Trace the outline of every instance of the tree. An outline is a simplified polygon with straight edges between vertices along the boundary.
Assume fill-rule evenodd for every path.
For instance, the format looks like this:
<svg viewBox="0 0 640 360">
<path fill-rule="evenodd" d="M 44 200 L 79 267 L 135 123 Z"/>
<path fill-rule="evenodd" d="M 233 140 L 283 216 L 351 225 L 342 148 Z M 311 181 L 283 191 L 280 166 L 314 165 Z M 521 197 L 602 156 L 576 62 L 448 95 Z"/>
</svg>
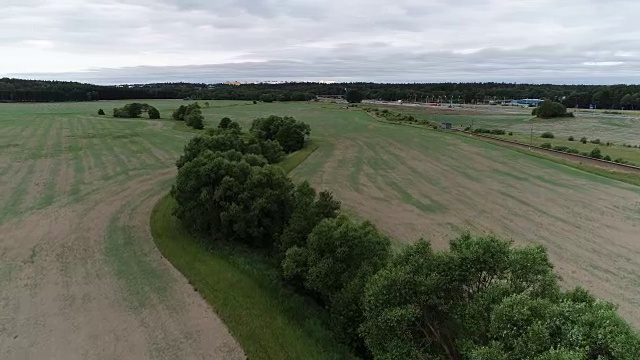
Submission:
<svg viewBox="0 0 640 360">
<path fill-rule="evenodd" d="M 187 125 L 194 128 L 195 129 L 202 129 L 204 128 L 204 124 L 203 122 L 204 118 L 201 111 L 199 107 L 191 109 L 190 109 L 185 116 L 185 121 L 186 125 Z"/>
<path fill-rule="evenodd" d="M 228 128 L 232 121 L 229 117 L 225 117 L 221 119 L 218 125 L 218 128 L 224 129 Z"/>
<path fill-rule="evenodd" d="M 554 299 L 559 297 L 559 287 L 546 253 L 540 245 L 516 249 L 510 248 L 509 243 L 490 236 L 476 237 L 466 234 L 450 242 L 450 252 L 434 252 L 429 243 L 421 241 L 406 248 L 392 259 L 387 266 L 372 278 L 367 287 L 364 304 L 365 321 L 362 327 L 362 333 L 368 346 L 375 358 L 420 359 L 431 358 L 459 360 L 470 347 L 489 346 L 488 333 L 491 323 L 493 309 L 511 295 L 526 293 L 536 297 Z"/>
<path fill-rule="evenodd" d="M 274 140 L 279 142 L 286 153 L 290 153 L 303 148 L 306 137 L 310 135 L 310 127 L 305 122 L 298 121 L 291 117 L 268 116 L 268 118 L 260 118 L 253 121 L 250 131 L 256 137 L 263 140 Z"/>
<path fill-rule="evenodd" d="M 187 163 L 193 160 L 203 153 L 208 150 L 212 152 L 219 152 L 223 153 L 232 150 L 242 154 L 246 153 L 246 145 L 245 140 L 240 133 L 228 132 L 224 132 L 216 135 L 205 134 L 193 137 L 187 144 L 184 149 L 184 151 L 176 163 L 177 168 L 179 169 Z"/>
<path fill-rule="evenodd" d="M 346 99 L 348 103 L 361 103 L 364 98 L 363 94 L 359 91 L 355 89 L 351 89 L 353 90 L 348 90 L 345 96 L 345 100 Z"/>
<path fill-rule="evenodd" d="M 160 119 L 160 113 L 155 107 L 151 106 L 149 106 L 147 111 L 150 119 Z"/>
<path fill-rule="evenodd" d="M 360 343 L 358 328 L 363 319 L 362 306 L 365 285 L 370 278 L 385 265 L 391 254 L 390 240 L 378 231 L 372 223 L 366 221 L 360 224 L 353 221 L 343 214 L 337 217 L 323 220 L 313 229 L 304 247 L 294 246 L 287 251 L 283 264 L 285 278 L 298 277 L 303 278 L 305 288 L 316 293 L 323 303 L 328 307 L 334 327 L 343 341 L 355 347 Z"/>
<path fill-rule="evenodd" d="M 187 107 L 183 105 L 179 105 L 181 106 L 172 113 L 172 118 L 175 120 L 180 121 L 184 121 L 185 114 L 187 109 Z"/>
<path fill-rule="evenodd" d="M 336 217 L 341 206 L 340 202 L 334 199 L 330 191 L 324 191 L 317 194 L 308 181 L 304 181 L 297 185 L 293 194 L 293 202 L 292 215 L 278 242 L 278 250 L 280 254 L 284 255 L 286 251 L 295 246 L 304 248 L 308 237 L 311 232 L 322 220 Z"/>
<path fill-rule="evenodd" d="M 209 108 L 210 107 L 210 103 L 209 102 L 205 102 L 204 104 L 206 108 Z"/>
<path fill-rule="evenodd" d="M 547 118 L 560 117 L 573 116 L 572 113 L 567 113 L 565 106 L 560 103 L 547 100 L 542 102 L 538 108 L 534 109 L 533 115 L 535 115 L 540 118 Z"/>
<path fill-rule="evenodd" d="M 136 118 L 140 117 L 143 111 L 148 109 L 149 105 L 141 103 L 131 103 L 127 104 L 121 108 L 114 108 L 113 113 L 113 117 L 124 118 Z"/>
<path fill-rule="evenodd" d="M 99 109 L 98 111 L 98 115 L 105 115 L 105 113 L 103 109 Z"/>
</svg>

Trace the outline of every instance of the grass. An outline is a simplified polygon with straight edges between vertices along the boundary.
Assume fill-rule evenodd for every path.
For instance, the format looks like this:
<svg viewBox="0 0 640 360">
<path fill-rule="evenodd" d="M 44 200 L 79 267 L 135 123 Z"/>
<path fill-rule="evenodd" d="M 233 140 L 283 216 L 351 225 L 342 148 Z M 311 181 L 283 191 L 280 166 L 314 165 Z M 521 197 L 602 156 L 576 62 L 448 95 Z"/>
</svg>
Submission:
<svg viewBox="0 0 640 360">
<path fill-rule="evenodd" d="M 249 359 L 346 359 L 353 358 L 348 349 L 336 342 L 328 328 L 326 313 L 311 301 L 290 291 L 279 277 L 278 264 L 268 257 L 243 248 L 230 245 L 209 245 L 189 234 L 172 214 L 175 202 L 168 194 L 158 202 L 151 215 L 151 227 L 154 241 L 164 256 L 183 274 L 206 301 L 210 303 L 242 347 Z M 310 141 L 304 149 L 291 155 L 280 164 L 288 173 L 319 147 Z"/>
</svg>

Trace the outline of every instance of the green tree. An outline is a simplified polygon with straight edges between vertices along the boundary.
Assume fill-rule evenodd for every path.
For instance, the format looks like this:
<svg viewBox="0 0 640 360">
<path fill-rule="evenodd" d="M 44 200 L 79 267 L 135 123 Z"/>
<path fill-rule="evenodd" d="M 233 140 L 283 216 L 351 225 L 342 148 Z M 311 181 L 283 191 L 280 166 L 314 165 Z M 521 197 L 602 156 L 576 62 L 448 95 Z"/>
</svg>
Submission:
<svg viewBox="0 0 640 360">
<path fill-rule="evenodd" d="M 199 107 L 191 109 L 190 109 L 185 116 L 185 123 L 189 126 L 194 128 L 195 129 L 202 129 L 204 128 L 204 124 L 203 122 L 204 118 L 201 111 Z"/>
<path fill-rule="evenodd" d="M 295 246 L 304 247 L 306 246 L 307 239 L 312 230 L 323 220 L 329 218 L 336 218 L 340 209 L 340 202 L 334 199 L 332 193 L 328 191 L 323 191 L 318 194 L 306 180 L 297 185 L 293 195 L 293 204 L 292 215 L 279 240 L 278 245 L 279 254 L 285 254 L 287 250 Z"/>
<path fill-rule="evenodd" d="M 323 220 L 315 227 L 309 236 L 305 247 L 294 246 L 287 251 L 283 264 L 283 270 L 286 278 L 302 277 L 305 288 L 314 292 L 329 309 L 332 322 L 338 335 L 344 342 L 356 347 L 361 343 L 357 329 L 363 320 L 362 304 L 366 282 L 385 265 L 391 254 L 390 240 L 378 231 L 376 227 L 370 222 L 357 223 L 342 214 L 337 217 Z"/>
<path fill-rule="evenodd" d="M 150 105 L 147 111 L 148 111 L 148 115 L 150 119 L 160 119 L 160 113 L 155 107 L 151 106 Z"/>
<path fill-rule="evenodd" d="M 488 346 L 488 335 L 493 307 L 512 294 L 528 293 L 534 296 L 551 298 L 558 297 L 559 289 L 552 267 L 543 248 L 539 246 L 511 249 L 508 243 L 492 236 L 474 237 L 466 234 L 450 242 L 451 252 L 434 252 L 429 243 L 422 241 L 406 248 L 369 282 L 365 298 L 365 322 L 361 329 L 367 344 L 375 358 L 420 359 L 429 358 L 462 359 L 463 353 L 474 345 Z"/>
<path fill-rule="evenodd" d="M 541 103 L 539 107 L 535 109 L 533 114 L 540 118 L 548 118 L 561 117 L 572 116 L 572 113 L 567 113 L 566 108 L 563 104 L 556 102 L 546 100 Z"/>
<path fill-rule="evenodd" d="M 208 108 L 210 107 L 210 103 L 208 102 L 204 102 L 205 107 Z"/>
<path fill-rule="evenodd" d="M 348 103 L 361 103 L 364 98 L 363 94 L 358 90 L 354 89 L 350 90 L 349 89 L 346 93 L 345 98 Z"/>
<path fill-rule="evenodd" d="M 213 135 L 205 134 L 193 137 L 187 144 L 184 149 L 183 156 L 182 154 L 176 163 L 178 170 L 188 162 L 191 161 L 207 150 L 214 152 L 226 152 L 232 150 L 241 153 L 245 153 L 246 149 L 246 145 L 245 140 L 241 134 L 230 132 L 224 132 L 219 134 Z"/>
<path fill-rule="evenodd" d="M 172 118 L 175 120 L 180 121 L 184 121 L 184 119 L 187 108 L 185 105 L 179 105 L 181 106 L 172 113 Z"/>
<path fill-rule="evenodd" d="M 98 115 L 105 115 L 105 113 L 103 109 L 99 109 L 98 111 Z"/>
<path fill-rule="evenodd" d="M 220 121 L 217 128 L 224 129 L 228 128 L 232 121 L 229 117 L 223 117 Z"/>
<path fill-rule="evenodd" d="M 250 130 L 253 135 L 262 140 L 274 140 L 279 142 L 286 153 L 290 153 L 303 148 L 306 137 L 310 135 L 310 126 L 303 122 L 298 121 L 291 117 L 268 116 L 270 117 L 255 119 L 253 122 Z"/>
</svg>

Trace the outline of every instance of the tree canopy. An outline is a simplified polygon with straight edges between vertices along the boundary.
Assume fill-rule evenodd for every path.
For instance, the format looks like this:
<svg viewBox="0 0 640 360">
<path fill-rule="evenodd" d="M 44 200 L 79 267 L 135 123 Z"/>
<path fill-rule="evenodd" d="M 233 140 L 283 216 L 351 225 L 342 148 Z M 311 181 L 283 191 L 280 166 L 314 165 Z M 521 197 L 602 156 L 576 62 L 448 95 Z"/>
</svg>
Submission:
<svg viewBox="0 0 640 360">
<path fill-rule="evenodd" d="M 306 137 L 310 135 L 310 127 L 305 123 L 297 120 L 291 117 L 281 117 L 272 115 L 266 118 L 259 118 L 254 120 L 250 130 L 253 135 L 262 140 L 274 140 L 280 143 L 285 153 L 290 153 L 303 148 Z"/>
</svg>

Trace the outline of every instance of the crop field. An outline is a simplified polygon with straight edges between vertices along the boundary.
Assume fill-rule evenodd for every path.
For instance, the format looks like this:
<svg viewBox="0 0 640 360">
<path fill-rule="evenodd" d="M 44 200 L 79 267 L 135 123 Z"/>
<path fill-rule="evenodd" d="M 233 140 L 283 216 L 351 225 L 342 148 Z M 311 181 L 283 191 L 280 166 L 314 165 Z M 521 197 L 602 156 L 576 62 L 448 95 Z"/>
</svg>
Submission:
<svg viewBox="0 0 640 360">
<path fill-rule="evenodd" d="M 215 353 L 224 358 L 242 358 L 242 352 L 223 324 L 181 276 L 162 258 L 151 240 L 148 228 L 149 213 L 156 200 L 166 193 L 175 175 L 174 160 L 191 134 L 174 130 L 170 121 L 120 120 L 94 116 L 100 106 L 107 112 L 127 102 L 96 103 L 26 104 L 0 104 L 0 346 L 3 358 L 56 359 L 156 358 L 160 359 L 199 358 Z M 175 101 L 153 102 L 164 113 L 177 106 Z"/>
<path fill-rule="evenodd" d="M 86 103 L 30 104 L 0 104 L 0 334 L 0 347 L 9 358 L 78 358 L 156 358 L 197 357 L 213 353 L 232 360 L 243 354 L 220 320 L 172 266 L 161 257 L 150 238 L 148 222 L 152 205 L 168 191 L 175 175 L 174 161 L 193 132 L 166 118 L 183 101 L 145 101 L 161 110 L 163 120 L 142 119 L 120 120 L 94 115 L 100 107 L 107 113 L 129 101 Z M 373 221 L 395 239 L 398 247 L 424 236 L 441 249 L 460 231 L 492 232 L 521 244 L 537 243 L 546 246 L 557 269 L 567 285 L 581 285 L 620 305 L 621 314 L 640 327 L 640 241 L 640 188 L 470 138 L 452 134 L 378 122 L 363 111 L 335 104 L 311 103 L 259 103 L 210 101 L 211 107 L 202 109 L 208 127 L 226 115 L 246 126 L 255 118 L 272 114 L 292 116 L 311 125 L 313 142 L 320 147 L 290 174 L 298 179 L 308 179 L 318 188 L 332 190 L 348 212 Z M 434 122 L 454 115 L 461 126 L 484 118 L 484 127 L 529 129 L 530 116 L 523 114 L 456 114 L 427 114 Z M 566 135 L 597 137 L 604 141 L 630 141 L 633 133 L 631 118 L 625 128 L 627 138 L 614 138 L 616 127 L 601 118 L 579 118 L 559 121 L 585 121 L 579 133 L 574 126 Z M 563 135 L 560 124 L 539 129 Z M 612 138 L 598 133 L 596 124 L 603 124 Z M 57 342 L 50 340 L 52 332 L 58 334 Z"/>
</svg>

